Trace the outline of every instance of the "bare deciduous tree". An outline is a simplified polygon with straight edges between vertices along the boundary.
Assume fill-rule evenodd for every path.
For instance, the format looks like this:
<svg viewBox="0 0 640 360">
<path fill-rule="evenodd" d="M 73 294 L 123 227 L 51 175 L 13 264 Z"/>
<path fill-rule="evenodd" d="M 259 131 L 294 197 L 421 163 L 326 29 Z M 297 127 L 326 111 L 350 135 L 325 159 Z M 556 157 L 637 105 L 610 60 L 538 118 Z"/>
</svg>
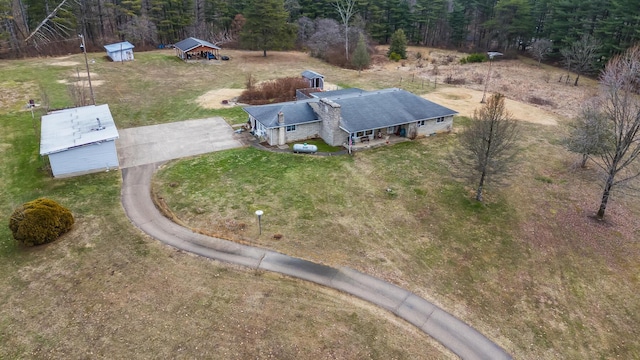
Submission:
<svg viewBox="0 0 640 360">
<path fill-rule="evenodd" d="M 573 121 L 570 135 L 567 139 L 566 143 L 568 150 L 581 155 L 580 167 L 584 168 L 589 158 L 594 155 L 601 155 L 607 150 L 611 143 L 611 134 L 608 120 L 604 113 L 600 111 L 600 107 L 597 101 L 592 102 L 594 103 L 587 104 L 583 107 L 578 117 Z"/>
<path fill-rule="evenodd" d="M 640 153 L 640 45 L 636 45 L 622 54 L 611 59 L 601 75 L 602 93 L 601 110 L 606 116 L 609 123 L 611 135 L 611 143 L 600 156 L 600 162 L 598 162 L 605 174 L 602 198 L 597 215 L 598 219 L 603 219 L 612 190 L 616 187 L 639 177 L 640 173 L 636 161 Z"/>
<path fill-rule="evenodd" d="M 539 39 L 532 43 L 528 50 L 529 52 L 538 62 L 540 64 L 543 59 L 548 55 L 551 49 L 552 45 L 552 41 L 547 39 Z"/>
<path fill-rule="evenodd" d="M 577 86 L 580 75 L 589 73 L 593 68 L 593 64 L 597 56 L 597 52 L 600 47 L 598 41 L 591 37 L 585 35 L 580 40 L 573 43 L 567 48 L 562 49 L 561 53 L 565 59 L 569 70 L 573 69 L 577 75 L 574 86 Z"/>
<path fill-rule="evenodd" d="M 505 110 L 504 96 L 500 94 L 495 94 L 490 97 L 485 105 L 474 113 L 471 124 L 460 134 L 460 145 L 456 152 L 455 160 L 470 180 L 477 185 L 475 199 L 482 202 L 485 185 L 490 182 L 499 183 L 510 171 L 517 157 L 517 143 L 519 131 L 518 123 L 514 120 L 509 112 Z"/>
<path fill-rule="evenodd" d="M 337 0 L 334 4 L 339 14 L 342 21 L 344 27 L 345 45 L 345 56 L 348 61 L 349 58 L 349 22 L 351 18 L 356 12 L 355 6 L 356 0 Z"/>
</svg>

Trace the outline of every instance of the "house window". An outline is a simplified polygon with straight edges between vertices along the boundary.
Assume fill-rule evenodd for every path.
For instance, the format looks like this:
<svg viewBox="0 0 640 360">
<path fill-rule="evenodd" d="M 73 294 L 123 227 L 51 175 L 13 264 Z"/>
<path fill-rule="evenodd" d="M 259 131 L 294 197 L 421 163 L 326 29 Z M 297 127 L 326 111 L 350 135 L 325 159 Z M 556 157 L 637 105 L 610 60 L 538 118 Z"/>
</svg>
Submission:
<svg viewBox="0 0 640 360">
<path fill-rule="evenodd" d="M 288 132 L 292 132 L 296 130 L 296 125 L 288 125 L 290 126 L 286 126 L 286 131 Z"/>
<path fill-rule="evenodd" d="M 373 130 L 366 130 L 364 133 L 365 136 L 373 135 Z"/>
<path fill-rule="evenodd" d="M 425 125 L 426 121 L 425 120 L 421 120 L 417 122 L 417 126 L 420 127 Z"/>
<path fill-rule="evenodd" d="M 364 136 L 364 132 L 362 131 L 360 131 L 356 133 L 356 137 L 360 137 Z"/>
<path fill-rule="evenodd" d="M 438 118 L 437 118 L 436 122 L 439 123 L 444 122 L 445 118 L 444 117 L 440 117 Z"/>
</svg>

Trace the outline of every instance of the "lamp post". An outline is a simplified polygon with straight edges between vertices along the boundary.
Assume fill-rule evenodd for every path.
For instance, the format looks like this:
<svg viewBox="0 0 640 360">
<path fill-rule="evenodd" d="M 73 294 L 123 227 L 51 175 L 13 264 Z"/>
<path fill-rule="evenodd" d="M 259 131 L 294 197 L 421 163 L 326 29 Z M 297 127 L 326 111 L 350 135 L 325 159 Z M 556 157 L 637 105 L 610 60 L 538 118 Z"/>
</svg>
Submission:
<svg viewBox="0 0 640 360">
<path fill-rule="evenodd" d="M 85 44 L 84 36 L 81 34 L 77 35 L 80 37 L 82 42 L 81 45 L 81 49 L 83 50 L 85 61 L 86 67 L 89 86 L 90 90 L 91 100 L 94 106 L 96 104 L 94 94 L 90 77 L 90 74 L 88 61 Z"/>
<path fill-rule="evenodd" d="M 485 83 L 482 99 L 480 103 L 485 103 L 486 93 L 487 90 L 490 77 L 492 60 L 496 56 L 501 56 L 504 54 L 497 52 L 488 52 L 489 60 L 489 68 L 487 76 Z"/>
<path fill-rule="evenodd" d="M 264 212 L 261 210 L 256 210 L 255 213 L 258 219 L 259 229 L 259 235 L 261 235 L 261 218 Z"/>
</svg>

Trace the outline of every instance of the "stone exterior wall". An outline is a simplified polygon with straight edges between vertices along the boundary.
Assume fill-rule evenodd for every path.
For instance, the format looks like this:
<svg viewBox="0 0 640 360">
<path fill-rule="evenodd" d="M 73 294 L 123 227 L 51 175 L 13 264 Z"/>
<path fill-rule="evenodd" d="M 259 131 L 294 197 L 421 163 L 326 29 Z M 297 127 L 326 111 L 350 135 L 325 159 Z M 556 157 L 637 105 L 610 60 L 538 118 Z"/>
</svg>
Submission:
<svg viewBox="0 0 640 360">
<path fill-rule="evenodd" d="M 448 132 L 452 131 L 453 125 L 453 116 L 444 117 L 444 121 L 439 123 L 434 119 L 426 121 L 424 126 L 417 126 L 417 136 L 428 136 L 444 132 Z"/>
<path fill-rule="evenodd" d="M 287 143 L 315 138 L 318 138 L 320 135 L 320 122 L 313 122 L 315 123 L 301 124 L 296 125 L 296 129 L 293 131 L 285 132 L 286 140 Z"/>
</svg>

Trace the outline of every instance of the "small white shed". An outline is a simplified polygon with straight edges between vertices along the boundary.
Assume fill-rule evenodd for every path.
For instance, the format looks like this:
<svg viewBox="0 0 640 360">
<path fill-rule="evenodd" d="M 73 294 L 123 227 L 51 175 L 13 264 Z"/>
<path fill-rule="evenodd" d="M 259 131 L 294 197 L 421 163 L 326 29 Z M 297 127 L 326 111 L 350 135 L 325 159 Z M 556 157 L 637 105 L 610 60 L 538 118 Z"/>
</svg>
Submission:
<svg viewBox="0 0 640 360">
<path fill-rule="evenodd" d="M 42 117 L 41 128 L 40 156 L 48 155 L 52 171 L 54 177 L 67 177 L 119 168 L 119 164 L 115 142 L 119 135 L 108 105 L 93 105 L 56 111 L 50 113 Z"/>
<path fill-rule="evenodd" d="M 134 60 L 133 50 L 134 46 L 127 41 L 106 45 L 103 47 L 106 49 L 107 55 L 110 58 L 115 62 L 130 61 Z"/>
</svg>

